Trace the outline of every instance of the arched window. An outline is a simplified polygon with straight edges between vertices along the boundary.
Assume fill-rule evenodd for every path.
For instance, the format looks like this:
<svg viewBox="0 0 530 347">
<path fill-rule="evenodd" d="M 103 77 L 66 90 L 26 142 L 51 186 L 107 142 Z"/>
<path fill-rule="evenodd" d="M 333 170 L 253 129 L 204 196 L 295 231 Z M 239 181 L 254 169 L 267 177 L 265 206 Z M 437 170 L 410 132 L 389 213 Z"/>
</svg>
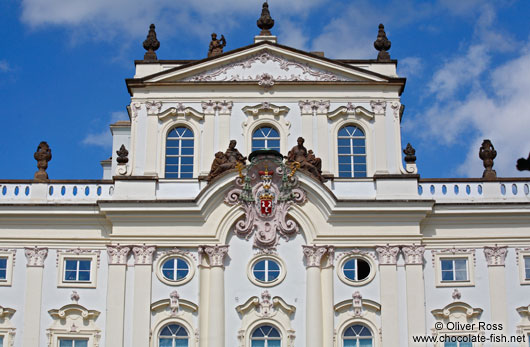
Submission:
<svg viewBox="0 0 530 347">
<path fill-rule="evenodd" d="M 371 332 L 369 328 L 359 324 L 355 324 L 350 326 L 344 331 L 343 338 L 343 347 L 373 347 L 373 337 Z"/>
<path fill-rule="evenodd" d="M 193 132 L 189 129 L 185 127 L 175 127 L 168 134 L 166 142 L 166 155 L 165 178 L 193 178 L 194 145 L 194 139 Z"/>
<path fill-rule="evenodd" d="M 252 139 L 252 151 L 263 149 L 272 149 L 280 152 L 280 138 L 279 134 L 277 130 L 269 126 L 265 126 L 257 129 L 253 132 Z"/>
<path fill-rule="evenodd" d="M 251 336 L 251 347 L 281 347 L 281 335 L 277 329 L 270 325 L 262 325 L 255 329 Z"/>
<path fill-rule="evenodd" d="M 366 154 L 366 138 L 364 132 L 358 127 L 352 125 L 348 125 L 341 128 L 338 133 L 338 155 L 339 177 L 367 177 Z"/>
<path fill-rule="evenodd" d="M 159 343 L 158 347 L 188 347 L 189 338 L 188 333 L 185 328 L 180 325 L 172 323 L 167 325 L 163 328 L 161 330 L 159 334 Z"/>
</svg>

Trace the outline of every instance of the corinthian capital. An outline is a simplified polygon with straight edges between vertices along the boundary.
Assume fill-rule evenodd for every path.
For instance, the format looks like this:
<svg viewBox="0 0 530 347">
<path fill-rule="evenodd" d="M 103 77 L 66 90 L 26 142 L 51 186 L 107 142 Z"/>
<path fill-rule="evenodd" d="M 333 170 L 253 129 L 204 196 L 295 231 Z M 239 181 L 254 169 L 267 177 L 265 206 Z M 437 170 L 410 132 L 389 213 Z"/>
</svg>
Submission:
<svg viewBox="0 0 530 347">
<path fill-rule="evenodd" d="M 233 102 L 231 101 L 220 101 L 222 102 L 217 102 L 216 107 L 219 111 L 220 114 L 231 114 L 233 105 Z"/>
<path fill-rule="evenodd" d="M 505 260 L 507 252 L 507 247 L 500 247 L 494 246 L 496 247 L 484 247 L 484 253 L 486 257 L 488 265 L 489 266 L 504 266 L 505 264 Z"/>
<path fill-rule="evenodd" d="M 215 102 L 211 100 L 207 101 L 203 101 L 201 102 L 201 106 L 203 110 L 203 113 L 208 114 L 214 114 L 215 112 L 216 102 Z"/>
<path fill-rule="evenodd" d="M 329 110 L 330 106 L 330 102 L 329 100 L 327 101 L 319 100 L 321 101 L 316 101 L 314 104 L 315 109 L 316 107 L 316 113 L 319 114 L 327 114 Z"/>
<path fill-rule="evenodd" d="M 147 101 L 145 105 L 146 105 L 147 113 L 151 115 L 155 115 L 159 113 L 162 106 L 162 103 L 158 101 Z"/>
<path fill-rule="evenodd" d="M 127 256 L 130 251 L 130 247 L 128 246 L 114 245 L 108 245 L 107 248 L 108 259 L 108 263 L 111 265 L 126 265 L 127 263 Z"/>
<path fill-rule="evenodd" d="M 378 100 L 372 100 L 370 103 L 373 112 L 377 115 L 384 115 L 386 110 L 386 105 L 387 105 L 386 101 Z"/>
<path fill-rule="evenodd" d="M 307 100 L 305 101 L 301 100 L 303 101 L 299 101 L 299 105 L 301 113 L 302 114 L 312 114 L 313 109 L 314 105 L 314 102 Z"/>
<path fill-rule="evenodd" d="M 329 246 L 322 246 L 310 245 L 312 246 L 303 245 L 303 251 L 306 261 L 306 266 L 307 268 L 312 267 L 321 267 L 321 262 L 323 255 L 329 252 L 330 248 Z"/>
<path fill-rule="evenodd" d="M 134 254 L 135 262 L 136 265 L 148 265 L 152 264 L 153 260 L 153 255 L 156 250 L 156 246 L 148 246 L 144 244 L 145 245 L 133 246 L 132 250 Z"/>
<path fill-rule="evenodd" d="M 393 246 L 388 245 L 384 246 L 380 246 L 376 248 L 376 253 L 377 251 L 378 258 L 380 265 L 395 265 L 397 262 L 397 256 L 399 252 L 399 247 L 397 246 Z"/>
<path fill-rule="evenodd" d="M 210 267 L 224 267 L 224 258 L 228 251 L 229 245 L 217 245 L 213 246 L 199 246 L 199 253 L 204 254 L 208 256 Z"/>
<path fill-rule="evenodd" d="M 402 248 L 403 254 L 405 258 L 405 263 L 408 265 L 423 265 L 423 255 L 426 247 L 415 245 L 414 244 L 410 246 L 403 246 Z"/>
<path fill-rule="evenodd" d="M 44 260 L 46 259 L 48 252 L 48 248 L 39 248 L 36 246 L 33 248 L 25 248 L 25 255 L 27 259 L 27 267 L 43 267 L 44 265 Z"/>
</svg>

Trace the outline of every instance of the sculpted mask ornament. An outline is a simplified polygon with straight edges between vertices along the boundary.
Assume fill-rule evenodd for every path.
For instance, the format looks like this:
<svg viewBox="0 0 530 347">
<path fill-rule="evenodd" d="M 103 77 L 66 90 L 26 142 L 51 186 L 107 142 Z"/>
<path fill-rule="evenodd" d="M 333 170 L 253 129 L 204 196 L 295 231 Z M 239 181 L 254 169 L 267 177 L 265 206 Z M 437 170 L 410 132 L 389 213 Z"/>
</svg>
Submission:
<svg viewBox="0 0 530 347">
<path fill-rule="evenodd" d="M 254 247 L 265 250 L 275 250 L 280 238 L 287 240 L 299 231 L 299 227 L 295 221 L 286 216 L 292 204 L 303 204 L 307 198 L 305 192 L 298 187 L 298 180 L 295 174 L 296 166 L 289 167 L 283 163 L 283 158 L 279 152 L 268 150 L 254 151 L 250 156 L 250 164 L 247 168 L 239 167 L 240 174 L 235 181 L 235 187 L 226 194 L 225 202 L 229 205 L 239 205 L 245 212 L 245 219 L 237 222 L 235 226 L 235 231 L 238 236 L 248 239 L 254 235 Z"/>
</svg>

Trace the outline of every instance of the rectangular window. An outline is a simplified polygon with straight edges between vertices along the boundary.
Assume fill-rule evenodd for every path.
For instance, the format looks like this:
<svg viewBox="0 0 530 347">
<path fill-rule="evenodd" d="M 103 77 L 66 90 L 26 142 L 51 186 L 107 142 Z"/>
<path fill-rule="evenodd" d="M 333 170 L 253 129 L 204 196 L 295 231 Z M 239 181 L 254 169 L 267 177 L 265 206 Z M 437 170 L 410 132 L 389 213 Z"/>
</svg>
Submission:
<svg viewBox="0 0 530 347">
<path fill-rule="evenodd" d="M 90 282 L 91 264 L 91 260 L 87 259 L 65 259 L 64 281 L 71 282 Z"/>
<path fill-rule="evenodd" d="M 6 257 L 0 257 L 0 281 L 7 281 L 7 272 L 8 258 Z"/>
<path fill-rule="evenodd" d="M 4 347 L 3 346 L 4 337 L 2 336 L 0 336 L 0 347 Z"/>
<path fill-rule="evenodd" d="M 525 256 L 527 257 L 524 257 L 525 276 L 526 281 L 527 280 L 530 280 L 530 256 Z"/>
<path fill-rule="evenodd" d="M 467 263 L 467 259 L 463 259 L 459 258 L 460 259 L 441 259 L 441 267 L 442 281 L 467 281 L 468 279 Z"/>
<path fill-rule="evenodd" d="M 88 339 L 61 339 L 63 338 L 59 339 L 59 347 L 88 347 Z"/>
</svg>

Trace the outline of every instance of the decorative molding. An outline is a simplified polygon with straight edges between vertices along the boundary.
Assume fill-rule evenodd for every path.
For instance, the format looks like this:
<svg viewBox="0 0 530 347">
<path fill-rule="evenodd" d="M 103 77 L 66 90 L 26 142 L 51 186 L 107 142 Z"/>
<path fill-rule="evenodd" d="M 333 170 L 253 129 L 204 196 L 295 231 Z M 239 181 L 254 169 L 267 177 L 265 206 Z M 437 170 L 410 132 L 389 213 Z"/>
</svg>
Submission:
<svg viewBox="0 0 530 347">
<path fill-rule="evenodd" d="M 76 303 L 72 303 L 64 306 L 59 309 L 53 309 L 48 311 L 48 312 L 53 320 L 51 327 L 47 329 L 48 345 L 49 347 L 56 346 L 58 336 L 64 337 L 65 335 L 73 338 L 77 335 L 81 334 L 84 336 L 88 336 L 88 345 L 98 347 L 101 334 L 101 330 L 94 324 L 101 312 L 94 310 L 90 310 Z"/>
<path fill-rule="evenodd" d="M 355 248 L 347 252 L 339 253 L 335 258 L 336 262 L 341 262 L 344 258 L 348 258 L 356 256 L 361 256 L 368 257 L 374 261 L 378 260 L 375 254 L 376 253 L 366 250 L 362 250 L 358 248 Z"/>
<path fill-rule="evenodd" d="M 208 101 L 202 101 L 201 104 L 202 109 L 204 114 L 212 115 L 215 114 L 215 107 L 217 103 L 217 102 L 210 100 Z"/>
<path fill-rule="evenodd" d="M 136 122 L 138 118 L 139 113 L 140 109 L 141 111 L 142 103 L 138 102 L 132 102 L 130 105 L 132 120 L 134 122 Z"/>
<path fill-rule="evenodd" d="M 255 296 L 250 298 L 243 304 L 236 307 L 237 312 L 243 315 L 247 313 L 252 310 L 255 310 L 258 317 L 265 318 L 265 317 L 269 318 L 275 316 L 279 309 L 289 316 L 291 316 L 296 311 L 296 307 L 288 304 L 280 297 L 276 296 L 271 300 L 271 296 L 266 289 L 261 295 L 261 300 Z"/>
<path fill-rule="evenodd" d="M 387 102 L 382 100 L 373 100 L 369 102 L 375 115 L 384 115 L 386 111 Z"/>
<path fill-rule="evenodd" d="M 56 266 L 59 267 L 59 261 L 60 255 L 73 255 L 77 256 L 84 255 L 96 255 L 97 262 L 97 266 L 99 269 L 100 265 L 100 253 L 102 252 L 98 251 L 100 250 L 75 248 L 76 249 L 73 249 L 57 250 L 56 255 Z"/>
<path fill-rule="evenodd" d="M 156 253 L 157 257 L 158 258 L 164 256 L 173 256 L 171 255 L 178 256 L 189 257 L 196 261 L 198 260 L 196 255 L 195 254 L 190 252 L 190 251 L 180 249 L 180 248 L 175 247 L 168 250 L 162 251 L 161 252 L 159 248 Z"/>
<path fill-rule="evenodd" d="M 159 113 L 162 106 L 162 103 L 158 101 L 146 101 L 145 106 L 146 104 L 147 114 L 150 115 L 155 115 Z"/>
<path fill-rule="evenodd" d="M 375 114 L 376 113 L 372 112 L 361 106 L 355 106 L 352 102 L 348 102 L 346 106 L 341 106 L 333 111 L 327 113 L 327 117 L 330 119 L 333 119 L 339 116 L 345 115 L 348 116 L 363 116 L 369 120 L 374 118 Z"/>
<path fill-rule="evenodd" d="M 3 254 L 4 256 L 10 254 L 11 254 L 12 258 L 12 266 L 15 266 L 16 262 L 16 255 L 17 251 L 16 249 L 0 248 L 0 255 Z"/>
<path fill-rule="evenodd" d="M 254 106 L 247 106 L 243 107 L 242 111 L 248 116 L 257 116 L 261 114 L 267 113 L 271 113 L 275 116 L 277 115 L 281 116 L 285 116 L 289 112 L 289 108 L 285 106 L 278 106 L 274 104 L 268 102 L 264 102 Z"/>
<path fill-rule="evenodd" d="M 391 107 L 393 111 L 393 115 L 396 120 L 397 120 L 400 118 L 401 104 L 400 102 L 395 101 L 391 103 Z"/>
<path fill-rule="evenodd" d="M 228 101 L 225 100 L 217 102 L 215 107 L 218 111 L 219 109 L 219 114 L 228 115 L 230 115 L 232 111 L 233 106 L 233 102 L 232 101 Z"/>
<path fill-rule="evenodd" d="M 107 247 L 108 261 L 109 265 L 126 265 L 127 263 L 127 257 L 130 251 L 131 250 L 129 246 L 123 246 L 118 244 L 116 245 L 107 245 Z"/>
<path fill-rule="evenodd" d="M 151 312 L 162 311 L 166 311 L 170 317 L 174 317 L 182 315 L 184 312 L 188 312 L 192 313 L 198 311 L 198 306 L 192 302 L 187 300 L 181 299 L 179 293 L 175 290 L 169 294 L 169 298 L 163 299 L 158 301 L 151 304 Z"/>
<path fill-rule="evenodd" d="M 314 107 L 314 101 L 304 100 L 306 101 L 301 100 L 303 101 L 299 101 L 299 103 L 300 111 L 302 115 L 306 115 L 306 114 L 310 115 L 313 113 Z"/>
<path fill-rule="evenodd" d="M 71 295 L 70 296 L 71 301 L 75 304 L 79 304 L 78 303 L 80 299 L 80 296 L 77 291 L 72 291 Z"/>
<path fill-rule="evenodd" d="M 459 290 L 455 288 L 452 294 L 452 297 L 454 301 L 458 301 L 460 300 L 462 295 L 461 294 Z"/>
<path fill-rule="evenodd" d="M 302 115 L 312 115 L 314 111 L 317 114 L 327 114 L 329 111 L 330 105 L 330 101 L 328 100 L 316 100 L 312 101 L 306 100 L 305 101 L 301 100 L 299 103 L 300 111 Z"/>
<path fill-rule="evenodd" d="M 44 262 L 47 256 L 48 252 L 48 248 L 39 248 L 36 246 L 33 248 L 25 248 L 25 255 L 27 259 L 27 267 L 44 267 Z"/>
<path fill-rule="evenodd" d="M 210 267 L 224 267 L 224 258 L 228 252 L 229 245 L 219 245 L 209 246 L 199 246 L 199 253 L 203 253 L 208 255 L 209 263 Z"/>
<path fill-rule="evenodd" d="M 528 248 L 517 248 L 515 249 L 516 253 L 516 263 L 517 265 L 521 264 L 519 262 L 520 255 L 524 253 L 524 255 L 530 255 L 530 247 Z"/>
<path fill-rule="evenodd" d="M 435 257 L 437 255 L 443 256 L 460 255 L 472 255 L 473 261 L 473 267 L 476 266 L 476 260 L 475 249 L 471 249 L 457 248 L 453 246 L 453 248 L 437 249 L 433 249 L 431 252 L 432 258 L 432 262 L 433 266 L 436 266 Z"/>
<path fill-rule="evenodd" d="M 196 118 L 198 120 L 202 120 L 204 117 L 204 113 L 199 112 L 191 107 L 186 107 L 181 103 L 177 103 L 176 107 L 172 107 L 160 113 L 152 113 L 158 116 L 159 120 L 163 120 L 169 117 L 188 117 L 188 116 Z"/>
<path fill-rule="evenodd" d="M 380 265 L 396 265 L 397 263 L 397 259 L 399 252 L 399 246 L 391 246 L 387 244 L 386 246 L 380 246 L 376 247 L 376 251 L 378 256 L 378 260 Z"/>
<path fill-rule="evenodd" d="M 357 291 L 353 293 L 352 297 L 352 301 L 353 313 L 354 317 L 360 317 L 362 314 L 362 296 L 359 291 Z"/>
<path fill-rule="evenodd" d="M 496 246 L 492 247 L 486 247 L 488 246 L 484 247 L 484 253 L 487 260 L 488 266 L 505 266 L 505 261 L 507 253 L 507 248 L 506 246 L 500 247 Z"/>
<path fill-rule="evenodd" d="M 8 319 L 12 317 L 16 311 L 16 310 L 11 308 L 0 306 L 0 319 L 4 319 L 8 318 Z"/>
<path fill-rule="evenodd" d="M 306 261 L 306 268 L 313 267 L 321 267 L 321 261 L 324 254 L 328 253 L 329 246 L 306 245 L 302 245 L 303 251 Z"/>
<path fill-rule="evenodd" d="M 347 311 L 351 309 L 351 316 L 358 318 L 364 316 L 366 311 L 377 313 L 381 311 L 381 305 L 376 302 L 371 300 L 363 299 L 359 291 L 357 291 L 352 294 L 352 299 L 345 300 L 336 304 L 334 307 L 334 311 L 338 313 L 342 311 Z"/>
<path fill-rule="evenodd" d="M 184 78 L 183 81 L 198 82 L 219 82 L 248 81 L 261 82 L 260 86 L 268 88 L 272 86 L 276 82 L 283 81 L 347 81 L 351 80 L 317 68 L 312 67 L 306 64 L 290 60 L 280 56 L 272 54 L 267 50 L 260 53 L 226 65 L 221 67 L 209 70 L 199 74 Z M 280 69 L 285 71 L 285 75 L 272 75 L 269 73 L 262 73 L 254 75 L 247 75 L 244 71 L 250 69 L 256 64 L 264 65 L 270 62 L 274 63 Z M 269 72 L 274 70 L 270 65 L 266 68 Z"/>
<path fill-rule="evenodd" d="M 156 250 L 156 246 L 148 246 L 144 244 L 143 245 L 139 245 L 133 246 L 132 250 L 134 255 L 135 261 L 135 265 L 151 265 L 153 262 L 153 255 Z"/>
<path fill-rule="evenodd" d="M 442 309 L 431 310 L 431 312 L 435 318 L 440 319 L 447 319 L 464 315 L 468 319 L 478 319 L 484 310 L 478 308 L 474 308 L 467 304 L 463 302 L 458 301 L 449 304 Z"/>
<path fill-rule="evenodd" d="M 329 100 L 325 101 L 323 100 L 319 100 L 321 101 L 315 101 L 314 104 L 315 109 L 317 114 L 327 114 L 329 111 L 330 106 L 330 102 Z"/>
<path fill-rule="evenodd" d="M 423 256 L 425 251 L 425 247 L 413 244 L 414 245 L 408 246 L 402 246 L 402 250 L 405 260 L 405 264 L 408 265 L 423 265 L 424 260 Z"/>
</svg>

